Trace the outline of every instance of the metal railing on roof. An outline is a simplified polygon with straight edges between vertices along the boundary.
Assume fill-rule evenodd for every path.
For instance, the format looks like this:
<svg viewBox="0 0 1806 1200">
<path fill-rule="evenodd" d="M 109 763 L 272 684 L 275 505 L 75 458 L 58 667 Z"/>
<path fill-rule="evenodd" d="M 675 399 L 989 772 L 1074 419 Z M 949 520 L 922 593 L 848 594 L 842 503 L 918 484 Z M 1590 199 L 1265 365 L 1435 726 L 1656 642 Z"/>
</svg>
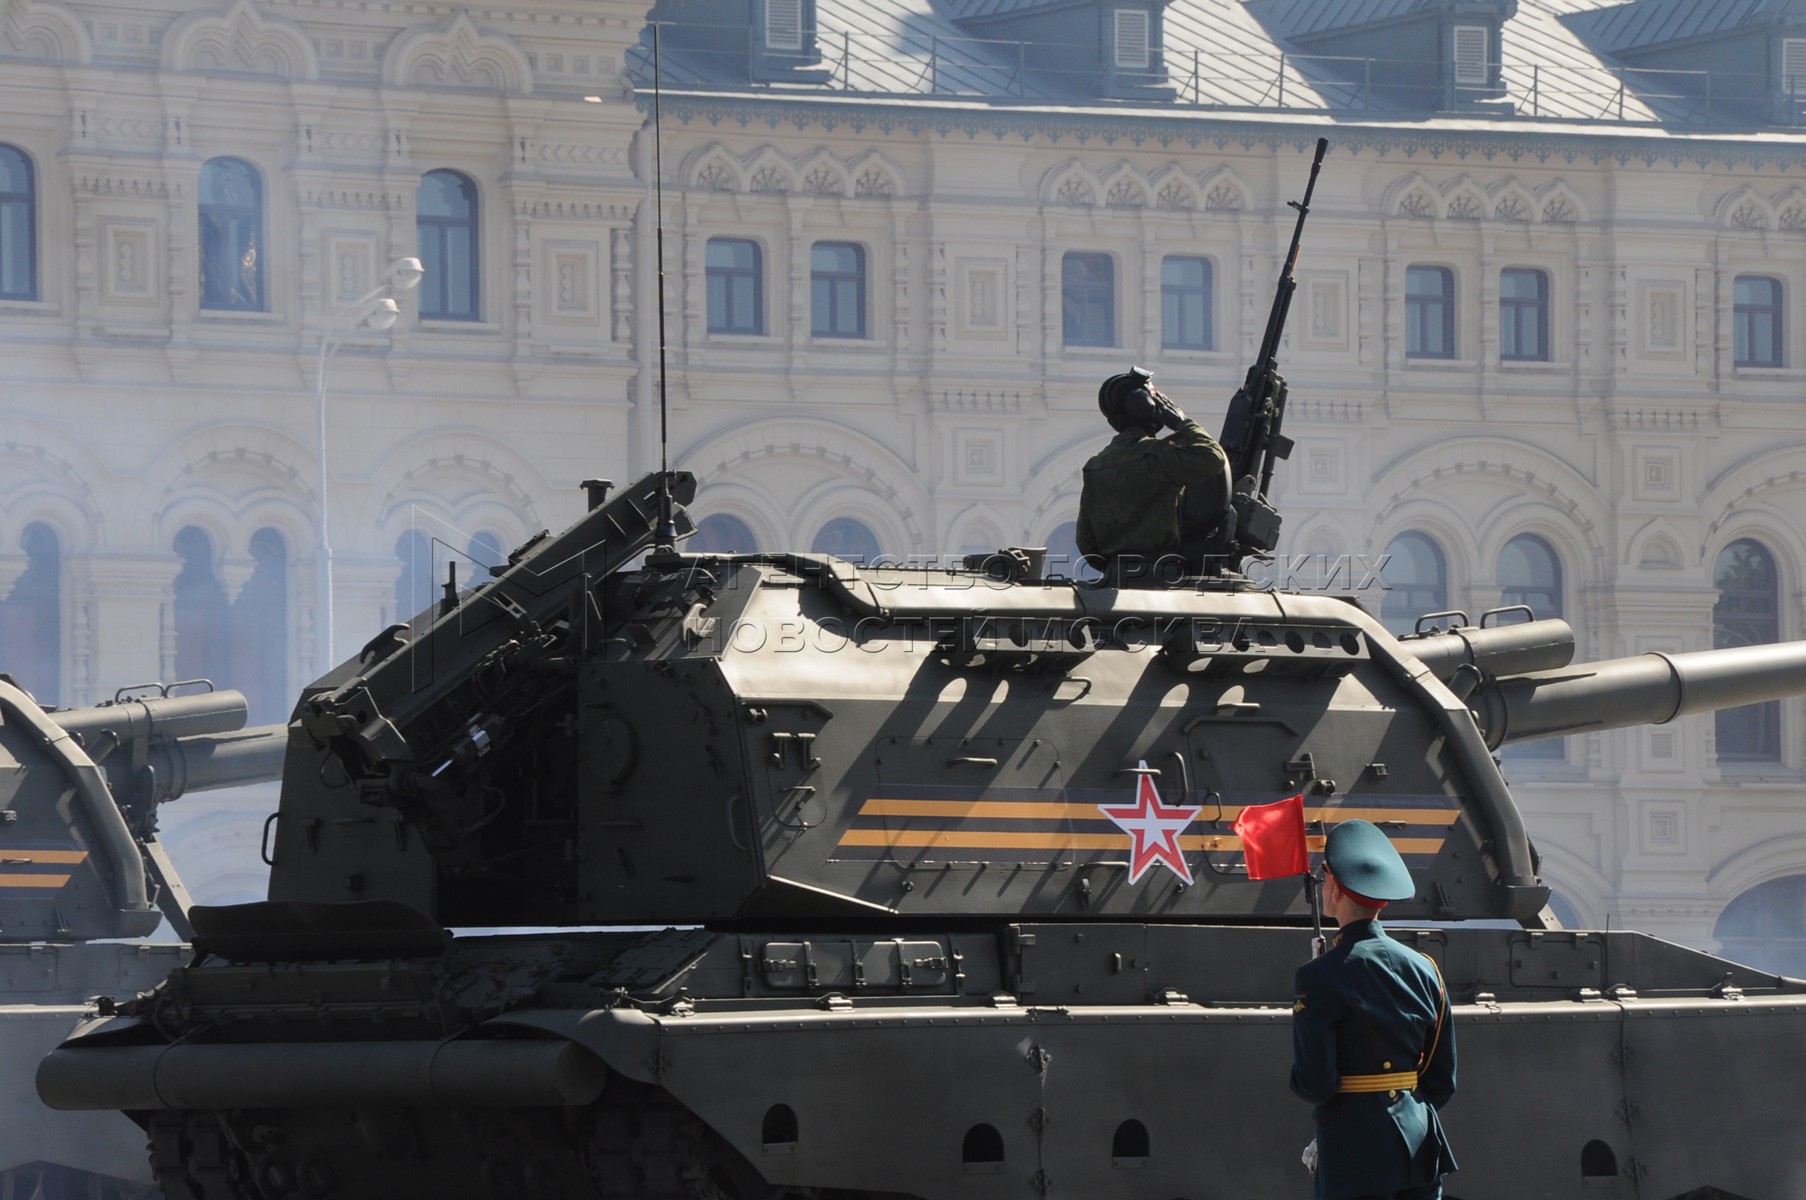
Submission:
<svg viewBox="0 0 1806 1200">
<path fill-rule="evenodd" d="M 1104 95 L 1214 110 L 1281 110 L 1305 113 L 1420 113 L 1675 125 L 1806 123 L 1806 76 L 1792 78 L 1775 111 L 1756 112 L 1750 95 L 1715 96 L 1711 72 L 1620 67 L 1602 62 L 1570 64 L 1513 60 L 1486 64 L 1487 84 L 1450 84 L 1439 61 L 1294 54 L 1280 50 L 1224 50 L 1173 42 L 1151 49 L 1147 69 L 1095 64 L 1096 46 L 948 36 L 932 25 L 908 24 L 885 33 L 824 27 L 814 30 L 811 48 L 793 59 L 820 79 L 799 86 L 872 96 L 961 96 L 1054 101 L 1097 98 L 1102 82 Z M 736 75 L 721 51 L 686 51 L 702 63 L 701 77 L 686 81 L 705 87 Z M 799 82 L 779 80 L 752 85 L 796 92 Z M 765 61 L 794 57 L 764 50 Z M 723 57 L 718 68 L 706 64 L 713 57 Z"/>
<path fill-rule="evenodd" d="M 882 93 L 892 90 L 928 94 L 1030 96 L 1028 57 L 1032 43 L 1021 41 L 951 37 L 935 32 L 905 30 L 888 36 L 823 29 L 817 43 L 832 87 L 861 93 Z M 907 85 L 899 89 L 885 86 L 900 81 Z"/>
</svg>

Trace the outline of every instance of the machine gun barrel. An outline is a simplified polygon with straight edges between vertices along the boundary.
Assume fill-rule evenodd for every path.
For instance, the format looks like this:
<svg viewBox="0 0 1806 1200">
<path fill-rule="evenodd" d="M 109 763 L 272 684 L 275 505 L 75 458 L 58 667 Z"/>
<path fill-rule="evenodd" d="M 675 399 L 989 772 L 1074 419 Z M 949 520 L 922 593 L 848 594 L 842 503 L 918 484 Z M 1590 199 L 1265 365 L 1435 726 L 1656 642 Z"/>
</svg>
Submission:
<svg viewBox="0 0 1806 1200">
<path fill-rule="evenodd" d="M 1296 286 L 1296 267 L 1301 252 L 1303 231 L 1314 189 L 1328 145 L 1328 139 L 1319 137 L 1302 201 L 1287 202 L 1298 214 L 1258 356 L 1248 375 L 1250 385 L 1273 369 Z"/>
<path fill-rule="evenodd" d="M 1319 137 L 1302 200 L 1289 202 L 1297 217 L 1258 354 L 1226 410 L 1219 441 L 1228 466 L 1229 513 L 1215 511 L 1201 489 L 1188 490 L 1182 526 L 1187 531 L 1186 554 L 1203 556 L 1196 566 L 1201 572 L 1239 571 L 1246 557 L 1275 549 L 1282 519 L 1267 499 L 1277 460 L 1289 458 L 1294 442 L 1282 432 L 1287 388 L 1277 369 L 1277 356 L 1296 286 L 1296 267 L 1301 250 L 1304 225 L 1329 141 Z"/>
<path fill-rule="evenodd" d="M 1468 700 L 1489 747 L 1589 730 L 1665 723 L 1683 715 L 1775 700 L 1806 693 L 1806 641 L 1671 654 L 1657 652 L 1574 667 L 1499 678 L 1479 687 Z"/>
</svg>

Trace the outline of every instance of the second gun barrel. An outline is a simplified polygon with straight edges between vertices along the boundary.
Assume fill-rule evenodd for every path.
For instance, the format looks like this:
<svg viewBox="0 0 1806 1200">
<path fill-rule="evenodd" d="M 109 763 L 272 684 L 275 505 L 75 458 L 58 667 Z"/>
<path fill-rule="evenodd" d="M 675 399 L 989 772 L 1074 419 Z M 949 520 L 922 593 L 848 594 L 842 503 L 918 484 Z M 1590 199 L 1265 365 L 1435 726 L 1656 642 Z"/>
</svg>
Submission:
<svg viewBox="0 0 1806 1200">
<path fill-rule="evenodd" d="M 1806 693 L 1806 641 L 1670 654 L 1659 652 L 1497 679 L 1477 690 L 1469 701 L 1489 747 L 1589 730 L 1664 723 L 1683 715 L 1770 701 Z"/>
</svg>

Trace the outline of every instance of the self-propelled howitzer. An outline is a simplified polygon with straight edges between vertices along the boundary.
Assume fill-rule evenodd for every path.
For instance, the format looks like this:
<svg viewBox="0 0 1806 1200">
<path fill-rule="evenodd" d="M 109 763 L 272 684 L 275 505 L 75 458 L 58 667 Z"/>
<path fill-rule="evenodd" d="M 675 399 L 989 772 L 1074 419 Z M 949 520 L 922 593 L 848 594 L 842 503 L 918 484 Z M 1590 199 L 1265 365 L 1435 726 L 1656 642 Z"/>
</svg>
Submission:
<svg viewBox="0 0 1806 1200">
<path fill-rule="evenodd" d="M 138 1130 L 98 1114 L 51 1112 L 41 1104 L 30 1083 L 37 1062 L 70 1032 L 96 994 L 130 995 L 153 986 L 187 958 L 186 945 L 123 940 L 150 936 L 165 917 L 185 937 L 187 895 L 156 834 L 158 806 L 192 792 L 278 778 L 287 742 L 287 728 L 246 729 L 246 698 L 234 690 L 178 695 L 132 689 L 99 706 L 63 709 L 42 706 L 8 679 L 0 676 L 0 1112 L 0 1197 L 129 1197 L 148 1191 L 151 1182 Z"/>
<path fill-rule="evenodd" d="M 125 1109 L 150 1130 L 160 1180 L 176 1197 L 591 1196 L 1243 1197 L 1299 1190 L 1308 1112 L 1286 1093 L 1292 971 L 1307 949 L 1298 881 L 1249 882 L 1231 823 L 1242 807 L 1302 793 L 1315 829 L 1354 815 L 1379 823 L 1415 870 L 1419 894 L 1391 910 L 1404 938 L 1438 961 L 1458 1004 L 1463 1091 L 1446 1115 L 1464 1169 L 1448 1190 L 1462 1198 L 1587 1197 L 1608 1178 L 1623 1196 L 1787 1196 L 1800 1163 L 1791 1124 L 1806 1086 L 1784 1065 L 1806 1047 L 1806 986 L 1640 935 L 1546 929 L 1535 853 L 1490 748 L 1501 740 L 1625 725 L 1806 692 L 1806 646 L 1767 647 L 1762 671 L 1727 651 L 1572 666 L 1573 636 L 1560 621 L 1460 629 L 1401 640 L 1347 598 L 1275 593 L 1228 575 L 1169 590 L 1122 590 L 1032 575 L 1006 554 L 994 572 L 863 567 L 821 555 L 653 553 L 659 481 L 649 478 L 516 553 L 496 577 L 389 631 L 301 697 L 277 826 L 269 903 L 196 911 L 198 960 L 50 1056 L 38 1084 L 53 1105 Z M 1210 1096 L 1230 1097 L 1247 1137 L 1212 1134 Z M 448 937 L 444 926 L 568 926 L 526 935 Z"/>
</svg>

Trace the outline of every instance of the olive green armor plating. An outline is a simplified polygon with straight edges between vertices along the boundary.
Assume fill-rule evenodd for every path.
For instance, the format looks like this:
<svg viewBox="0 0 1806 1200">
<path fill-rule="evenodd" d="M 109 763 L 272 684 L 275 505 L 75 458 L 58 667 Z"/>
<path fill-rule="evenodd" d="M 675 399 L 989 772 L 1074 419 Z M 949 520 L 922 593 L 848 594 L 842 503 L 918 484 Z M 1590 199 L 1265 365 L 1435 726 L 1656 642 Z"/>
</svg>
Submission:
<svg viewBox="0 0 1806 1200">
<path fill-rule="evenodd" d="M 1286 1094 L 1292 971 L 1306 952 L 1308 915 L 1298 881 L 1249 882 L 1231 823 L 1242 807 L 1304 793 L 1312 831 L 1357 814 L 1386 830 L 1413 870 L 1419 891 L 1387 912 L 1398 937 L 1439 961 L 1461 1023 L 1463 1090 L 1444 1115 L 1464 1168 L 1447 1189 L 1464 1200 L 1547 1197 L 1722 1195 L 1781 1200 L 1801 1163 L 1791 1124 L 1806 1087 L 1786 1065 L 1806 1050 L 1806 987 L 1638 934 L 1545 930 L 1536 855 L 1491 751 L 1505 742 L 1649 722 L 1806 691 L 1806 644 L 1570 664 L 1574 638 L 1561 621 L 1491 624 L 1398 639 L 1349 598 L 1267 592 L 1228 572 L 1183 588 L 1119 590 L 1025 574 L 1011 555 L 1000 573 L 862 567 L 824 556 L 652 554 L 660 480 L 649 477 L 516 552 L 498 575 L 397 627 L 303 694 L 295 710 L 267 904 L 196 910 L 197 958 L 150 995 L 118 1004 L 44 1062 L 38 1087 L 54 1106 L 125 1109 L 149 1130 L 157 1177 L 175 1197 L 825 1196 L 1210 1198 L 1302 1194 L 1309 1114 Z M 1150 780 L 1166 827 L 1123 816 Z M 1142 837 L 1171 839 L 1173 859 L 1138 869 Z M 447 935 L 444 927 L 542 927 L 541 933 Z M 694 481 L 673 476 L 680 537 Z"/>
</svg>

